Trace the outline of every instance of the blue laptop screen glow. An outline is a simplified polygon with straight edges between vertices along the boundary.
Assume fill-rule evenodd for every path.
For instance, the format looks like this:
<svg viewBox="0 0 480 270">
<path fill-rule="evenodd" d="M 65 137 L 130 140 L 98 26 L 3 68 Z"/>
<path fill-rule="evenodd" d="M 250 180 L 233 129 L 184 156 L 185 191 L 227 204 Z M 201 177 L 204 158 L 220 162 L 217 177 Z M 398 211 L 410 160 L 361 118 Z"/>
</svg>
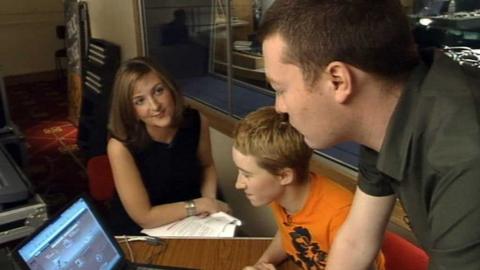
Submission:
<svg viewBox="0 0 480 270">
<path fill-rule="evenodd" d="M 46 227 L 20 249 L 19 254 L 30 269 L 112 269 L 122 258 L 106 233 L 103 229 L 87 204 L 82 198 L 81 198 L 67 209 L 52 223 Z"/>
</svg>

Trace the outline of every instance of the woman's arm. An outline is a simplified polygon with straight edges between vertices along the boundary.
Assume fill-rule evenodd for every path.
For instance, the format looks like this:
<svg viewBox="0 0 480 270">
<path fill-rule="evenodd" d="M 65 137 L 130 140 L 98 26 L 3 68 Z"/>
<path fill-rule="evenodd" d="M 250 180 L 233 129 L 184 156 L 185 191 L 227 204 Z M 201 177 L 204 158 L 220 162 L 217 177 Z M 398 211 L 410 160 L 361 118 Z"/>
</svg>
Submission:
<svg viewBox="0 0 480 270">
<path fill-rule="evenodd" d="M 133 157 L 130 152 L 123 143 L 111 137 L 107 146 L 107 151 L 112 170 L 116 190 L 123 205 L 130 218 L 143 228 L 150 228 L 166 224 L 185 217 L 186 216 L 185 203 L 181 202 L 162 205 L 153 207 L 150 203 L 150 198 L 141 178 L 141 175 Z"/>
<path fill-rule="evenodd" d="M 151 206 L 149 196 L 143 183 L 140 173 L 132 155 L 122 142 L 113 138 L 108 141 L 107 151 L 111 166 L 116 190 L 125 209 L 131 219 L 143 228 L 151 228 L 166 224 L 186 217 L 187 213 L 185 207 L 185 202 L 180 202 Z M 196 199 L 197 207 L 198 212 L 205 212 L 211 211 L 212 206 L 202 199 Z"/>
</svg>

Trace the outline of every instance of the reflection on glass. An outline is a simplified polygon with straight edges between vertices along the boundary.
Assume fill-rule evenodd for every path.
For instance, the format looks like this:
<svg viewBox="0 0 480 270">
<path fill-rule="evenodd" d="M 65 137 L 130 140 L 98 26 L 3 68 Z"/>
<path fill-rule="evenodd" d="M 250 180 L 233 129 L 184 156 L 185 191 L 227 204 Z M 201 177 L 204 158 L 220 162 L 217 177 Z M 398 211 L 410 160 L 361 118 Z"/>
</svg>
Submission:
<svg viewBox="0 0 480 270">
<path fill-rule="evenodd" d="M 144 4 L 146 44 L 146 53 L 170 72 L 176 79 L 196 76 L 200 76 L 208 72 L 208 65 L 210 41 L 209 21 L 211 20 L 210 9 L 211 11 L 210 1 L 198 1 L 199 3 L 195 5 L 178 5 L 178 1 L 145 0 Z"/>
<path fill-rule="evenodd" d="M 233 1 L 232 12 L 234 20 L 246 23 L 238 25 L 232 27 L 233 40 L 232 41 L 232 53 L 233 75 L 235 79 L 240 80 L 254 86 L 257 86 L 265 90 L 270 90 L 265 79 L 264 65 L 261 50 L 261 45 L 258 41 L 256 33 L 264 13 L 273 2 L 273 0 L 251 0 L 247 1 Z"/>
<path fill-rule="evenodd" d="M 194 1 L 162 0 L 143 0 L 145 47 L 146 54 L 168 70 L 176 79 L 185 95 L 231 115 L 240 118 L 260 107 L 274 104 L 274 96 L 273 91 L 266 82 L 260 44 L 256 38 L 256 33 L 260 21 L 268 8 L 275 0 L 233 0 L 227 5 L 226 0 L 198 0 Z M 335 160 L 355 166 L 357 161 L 358 146 L 354 144 L 346 144 L 334 149 L 330 149 L 324 152 Z M 227 28 L 227 14 L 230 14 L 231 29 Z M 227 47 L 228 33 L 231 37 L 230 43 Z M 231 67 L 232 74 L 228 74 L 227 67 Z M 232 79 L 229 84 L 228 75 Z M 226 10 L 229 5 L 231 10 Z"/>
<path fill-rule="evenodd" d="M 214 9 L 216 5 L 214 1 L 208 0 L 185 1 L 171 0 L 143 0 L 145 47 L 146 54 L 163 67 L 175 78 L 180 87 L 186 95 L 194 97 L 218 109 L 225 110 L 228 103 L 227 96 L 228 89 L 224 79 L 212 73 L 213 54 L 225 54 L 226 47 L 221 48 L 215 45 L 222 39 L 220 35 L 215 35 L 215 14 Z"/>
<path fill-rule="evenodd" d="M 472 49 L 480 49 L 480 1 L 476 0 L 421 0 L 414 3 L 410 17 L 412 23 L 414 36 L 419 48 L 433 47 L 442 48 L 445 46 L 463 46 Z"/>
<path fill-rule="evenodd" d="M 241 117 L 259 107 L 274 104 L 273 92 L 266 82 L 261 47 L 256 37 L 256 32 L 263 15 L 274 0 L 143 0 L 146 44 L 146 53 L 172 73 L 187 96 L 198 100 L 234 116 Z M 478 62 L 480 51 L 480 0 L 404 0 L 403 3 L 411 21 L 413 34 L 420 48 L 428 47 L 451 48 L 451 57 L 466 64 Z M 322 151 L 322 153 L 355 167 L 358 159 L 358 144 L 347 143 L 334 148 Z M 226 27 L 229 19 L 231 28 Z M 231 74 L 227 72 L 230 68 Z"/>
<path fill-rule="evenodd" d="M 190 42 L 189 36 L 189 32 L 186 23 L 186 19 L 187 19 L 185 10 L 182 8 L 174 10 L 173 15 L 174 17 L 172 21 L 166 24 L 161 27 L 161 37 L 162 45 L 167 45 L 185 44 Z"/>
</svg>

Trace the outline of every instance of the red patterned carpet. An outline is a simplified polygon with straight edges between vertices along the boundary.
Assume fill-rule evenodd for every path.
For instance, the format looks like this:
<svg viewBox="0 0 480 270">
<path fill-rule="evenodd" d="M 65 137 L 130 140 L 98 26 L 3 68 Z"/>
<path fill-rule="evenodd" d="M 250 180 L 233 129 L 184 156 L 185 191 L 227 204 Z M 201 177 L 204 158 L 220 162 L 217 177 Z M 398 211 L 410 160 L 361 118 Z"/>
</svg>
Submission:
<svg viewBox="0 0 480 270">
<path fill-rule="evenodd" d="M 56 82 L 37 82 L 6 86 L 11 116 L 12 120 L 19 128 L 26 138 L 28 157 L 28 162 L 26 173 L 36 190 L 46 202 L 50 211 L 55 211 L 77 195 L 87 191 L 87 178 L 85 168 L 85 162 L 76 143 L 77 129 L 67 119 L 68 107 L 66 87 L 64 83 Z"/>
</svg>

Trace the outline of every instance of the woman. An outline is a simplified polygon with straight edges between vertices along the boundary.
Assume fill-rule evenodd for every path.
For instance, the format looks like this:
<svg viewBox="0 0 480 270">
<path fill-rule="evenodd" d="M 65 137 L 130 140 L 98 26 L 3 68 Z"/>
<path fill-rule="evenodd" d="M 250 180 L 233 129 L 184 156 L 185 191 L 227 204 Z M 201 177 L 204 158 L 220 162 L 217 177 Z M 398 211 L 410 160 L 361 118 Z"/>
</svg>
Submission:
<svg viewBox="0 0 480 270">
<path fill-rule="evenodd" d="M 112 229 L 115 234 L 139 234 L 142 228 L 152 228 L 184 218 L 190 215 L 206 215 L 219 211 L 229 211 L 228 205 L 216 199 L 217 177 L 211 153 L 208 121 L 198 111 L 184 107 L 182 96 L 173 81 L 160 69 L 147 59 L 139 57 L 125 62 L 118 70 L 115 81 L 112 98 L 109 127 L 111 137 L 108 142 L 107 150 L 112 169 L 117 194 L 112 201 Z"/>
</svg>

